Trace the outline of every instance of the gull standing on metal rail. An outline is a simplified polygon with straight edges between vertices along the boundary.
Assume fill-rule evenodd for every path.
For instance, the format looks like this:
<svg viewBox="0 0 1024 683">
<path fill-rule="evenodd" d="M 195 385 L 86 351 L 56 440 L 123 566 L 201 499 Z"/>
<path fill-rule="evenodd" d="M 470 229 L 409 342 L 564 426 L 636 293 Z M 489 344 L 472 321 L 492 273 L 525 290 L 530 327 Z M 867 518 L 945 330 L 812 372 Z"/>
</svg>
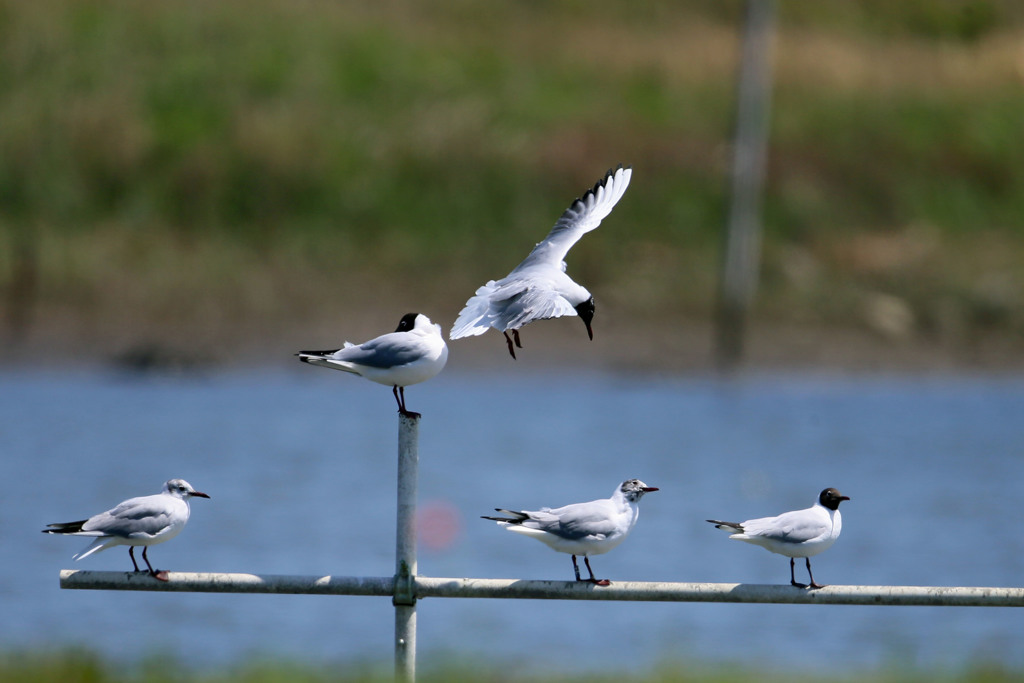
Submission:
<svg viewBox="0 0 1024 683">
<path fill-rule="evenodd" d="M 572 204 L 560 217 L 551 231 L 509 275 L 497 281 L 491 280 L 479 288 L 460 313 L 449 334 L 451 340 L 473 335 L 482 335 L 492 326 L 504 334 L 511 357 L 516 358 L 513 342 L 520 348 L 519 329 L 533 321 L 577 314 L 585 324 L 589 338 L 594 339 L 591 324 L 595 310 L 595 302 L 590 292 L 566 275 L 565 257 L 570 249 L 585 233 L 597 228 L 621 198 L 630 182 L 632 168 L 620 166 L 607 172 L 605 178 Z"/>
<path fill-rule="evenodd" d="M 420 413 L 408 411 L 405 404 L 404 387 L 432 379 L 445 367 L 448 357 L 448 348 L 444 341 L 440 326 L 431 322 L 427 316 L 417 313 L 408 313 L 402 317 L 395 332 L 385 334 L 356 346 L 346 341 L 342 349 L 322 351 L 303 351 L 295 355 L 303 362 L 352 373 L 380 384 L 391 386 L 401 414 L 410 417 L 420 418 Z"/>
<path fill-rule="evenodd" d="M 81 521 L 49 524 L 43 533 L 96 537 L 94 541 L 84 550 L 73 556 L 76 561 L 108 548 L 120 545 L 128 545 L 135 572 L 140 572 L 133 553 L 134 546 L 144 546 L 142 557 L 151 576 L 162 581 L 168 581 L 167 571 L 154 570 L 147 557 L 148 546 L 164 542 L 178 535 L 186 524 L 190 516 L 189 499 L 193 497 L 210 498 L 207 494 L 197 491 L 184 479 L 173 479 L 166 482 L 161 493 L 154 495 L 132 498 L 121 503 L 112 509 Z"/>
<path fill-rule="evenodd" d="M 805 559 L 812 589 L 825 587 L 816 583 L 811 572 L 810 558 L 831 547 L 840 534 L 842 524 L 839 509 L 840 502 L 850 499 L 834 488 L 827 488 L 820 493 L 817 501 L 810 508 L 784 513 L 775 517 L 758 518 L 739 523 L 725 522 L 711 519 L 707 521 L 732 534 L 730 538 L 761 546 L 770 551 L 790 558 L 791 584 L 799 588 L 806 588 L 808 584 L 796 583 L 794 571 L 794 558 L 801 557 Z"/>
<path fill-rule="evenodd" d="M 572 555 L 576 581 L 587 581 L 599 586 L 609 586 L 611 581 L 596 579 L 589 563 L 589 556 L 606 553 L 624 541 L 637 522 L 639 512 L 638 503 L 645 493 L 660 490 L 637 479 L 623 481 L 610 498 L 569 505 L 555 509 L 543 508 L 538 511 L 515 511 L 498 508 L 494 509 L 512 516 L 507 518 L 485 516 L 481 518 L 494 521 L 510 531 L 535 538 L 557 551 Z M 583 555 L 590 579 L 581 579 L 576 555 Z"/>
</svg>

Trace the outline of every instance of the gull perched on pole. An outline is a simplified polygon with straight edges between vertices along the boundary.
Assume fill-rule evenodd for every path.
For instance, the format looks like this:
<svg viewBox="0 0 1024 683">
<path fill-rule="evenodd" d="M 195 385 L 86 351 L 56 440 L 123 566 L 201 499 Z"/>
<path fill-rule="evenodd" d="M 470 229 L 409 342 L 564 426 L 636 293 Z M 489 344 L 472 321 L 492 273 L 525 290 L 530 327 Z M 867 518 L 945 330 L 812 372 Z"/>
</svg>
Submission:
<svg viewBox="0 0 1024 683">
<path fill-rule="evenodd" d="M 705 520 L 730 533 L 730 538 L 761 546 L 770 551 L 790 558 L 791 585 L 800 588 L 807 588 L 807 584 L 798 583 L 795 579 L 793 558 L 804 557 L 810 580 L 810 588 L 815 589 L 825 587 L 816 583 L 812 574 L 809 558 L 822 552 L 832 546 L 840 534 L 842 526 L 841 515 L 838 508 L 842 501 L 851 500 L 834 488 L 827 488 L 820 493 L 816 502 L 809 508 L 784 513 L 774 517 L 758 518 L 739 523 Z"/>
<path fill-rule="evenodd" d="M 495 522 L 512 532 L 535 538 L 557 551 L 571 554 L 576 581 L 587 581 L 599 586 L 609 586 L 611 581 L 596 579 L 589 563 L 589 556 L 606 553 L 624 541 L 637 522 L 639 512 L 638 503 L 644 494 L 658 490 L 637 479 L 629 479 L 617 487 L 610 498 L 575 504 L 553 509 L 545 507 L 538 511 L 517 511 L 495 508 L 497 512 L 504 513 L 510 517 L 481 517 Z M 576 555 L 583 555 L 590 579 L 581 579 Z"/>
<path fill-rule="evenodd" d="M 401 415 L 418 418 L 421 414 L 406 410 L 404 387 L 428 380 L 439 374 L 446 364 L 448 357 L 448 349 L 442 335 L 440 326 L 431 322 L 427 316 L 417 313 L 408 313 L 402 317 L 396 330 L 357 345 L 346 342 L 341 349 L 321 351 L 303 351 L 297 354 L 300 361 L 358 375 L 374 382 L 392 387 Z"/>
<path fill-rule="evenodd" d="M 87 548 L 73 556 L 76 561 L 111 547 L 122 545 L 128 545 L 135 572 L 140 572 L 133 553 L 134 546 L 143 546 L 142 557 L 151 576 L 162 581 L 168 581 L 167 572 L 154 570 L 147 557 L 148 546 L 162 543 L 178 535 L 189 520 L 190 512 L 189 499 L 194 497 L 209 498 L 207 494 L 197 491 L 184 479 L 173 479 L 166 482 L 161 493 L 153 495 L 128 499 L 110 510 L 93 516 L 88 519 L 74 522 L 49 524 L 43 533 L 96 537 Z"/>
</svg>

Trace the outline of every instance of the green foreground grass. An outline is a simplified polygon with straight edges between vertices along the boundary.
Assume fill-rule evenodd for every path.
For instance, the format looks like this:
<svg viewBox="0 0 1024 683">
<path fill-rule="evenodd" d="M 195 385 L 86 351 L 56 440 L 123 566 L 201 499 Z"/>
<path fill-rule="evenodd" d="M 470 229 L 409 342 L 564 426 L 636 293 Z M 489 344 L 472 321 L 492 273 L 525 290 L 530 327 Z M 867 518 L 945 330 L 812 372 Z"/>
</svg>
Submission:
<svg viewBox="0 0 1024 683">
<path fill-rule="evenodd" d="M 316 316 L 317 294 L 383 286 L 382 297 L 402 311 L 415 305 L 450 323 L 471 289 L 513 267 L 570 201 L 618 162 L 635 166 L 634 183 L 604 227 L 573 249 L 570 272 L 634 320 L 709 317 L 714 302 L 721 227 L 725 216 L 740 4 L 704 1 L 673 3 L 488 3 L 454 0 L 438 3 L 243 0 L 144 3 L 127 0 L 0 0 L 0 324 L 17 333 L 59 318 L 87 337 L 110 327 L 195 329 Z M 771 147 L 765 203 L 766 234 L 759 316 L 780 321 L 858 326 L 877 297 L 896 297 L 909 334 L 967 344 L 982 334 L 1024 337 L 1024 104 L 1019 47 L 1024 35 L 1024 7 L 1010 0 L 780 3 Z M 331 316 L 365 314 L 341 297 Z"/>
<path fill-rule="evenodd" d="M 154 658 L 135 665 L 114 664 L 82 651 L 67 651 L 54 654 L 8 654 L 0 656 L 0 681 L 28 683 L 325 683 L 332 681 L 388 682 L 394 680 L 391 667 L 358 664 L 314 666 L 292 662 L 259 662 L 211 671 L 200 671 L 175 660 Z M 497 665 L 485 662 L 471 663 L 465 661 L 417 671 L 417 679 L 423 683 L 491 682 L 496 683 L 545 683 L 552 680 L 567 683 L 738 683 L 749 681 L 768 683 L 809 683 L 822 680 L 822 672 L 801 672 L 767 671 L 726 665 L 676 664 L 637 667 L 635 671 L 543 674 L 523 673 L 522 667 Z M 835 683 L 1004 683 L 1024 680 L 1024 673 L 981 664 L 957 670 L 909 669 L 894 665 L 874 671 L 829 671 L 825 677 Z"/>
</svg>

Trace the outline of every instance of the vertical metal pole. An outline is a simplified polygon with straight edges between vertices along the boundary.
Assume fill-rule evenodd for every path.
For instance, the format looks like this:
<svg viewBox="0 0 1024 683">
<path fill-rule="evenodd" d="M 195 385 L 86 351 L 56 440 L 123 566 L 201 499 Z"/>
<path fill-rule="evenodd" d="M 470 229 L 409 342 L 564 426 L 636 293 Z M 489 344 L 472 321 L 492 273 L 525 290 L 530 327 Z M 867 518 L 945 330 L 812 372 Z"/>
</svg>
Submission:
<svg viewBox="0 0 1024 683">
<path fill-rule="evenodd" d="M 747 0 L 741 50 L 730 204 L 718 310 L 716 352 L 719 367 L 730 368 L 741 360 L 744 350 L 746 318 L 757 288 L 761 241 L 761 199 L 767 143 L 771 93 L 771 43 L 774 31 L 775 0 Z"/>
<path fill-rule="evenodd" d="M 415 519 L 418 475 L 418 435 L 419 417 L 400 414 L 398 438 L 398 468 L 395 590 L 393 601 L 395 608 L 395 680 L 412 683 L 415 679 L 416 637 L 415 575 L 417 571 Z"/>
</svg>

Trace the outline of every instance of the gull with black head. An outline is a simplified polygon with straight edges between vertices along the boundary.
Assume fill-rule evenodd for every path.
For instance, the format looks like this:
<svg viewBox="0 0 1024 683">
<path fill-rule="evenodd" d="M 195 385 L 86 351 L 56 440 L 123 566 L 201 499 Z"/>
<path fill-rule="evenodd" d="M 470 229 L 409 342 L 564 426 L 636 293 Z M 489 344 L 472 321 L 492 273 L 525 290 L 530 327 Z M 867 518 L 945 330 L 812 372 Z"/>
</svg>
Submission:
<svg viewBox="0 0 1024 683">
<path fill-rule="evenodd" d="M 584 234 L 597 228 L 622 197 L 630 181 L 632 168 L 620 166 L 608 172 L 605 177 L 569 207 L 561 216 L 545 239 L 536 245 L 527 257 L 503 279 L 489 281 L 478 289 L 460 313 L 449 334 L 451 340 L 483 334 L 492 327 L 504 333 L 510 355 L 515 359 L 515 347 L 522 348 L 518 330 L 533 321 L 564 316 L 579 316 L 586 327 L 589 338 L 593 339 L 592 321 L 595 311 L 594 298 L 586 288 L 573 281 L 566 273 L 565 257 L 571 248 Z"/>
<path fill-rule="evenodd" d="M 448 356 L 448 348 L 444 341 L 440 326 L 431 322 L 427 316 L 417 313 L 408 313 L 402 317 L 396 330 L 357 345 L 346 342 L 341 349 L 318 351 L 303 351 L 296 354 L 302 362 L 338 370 L 358 375 L 376 383 L 391 386 L 401 415 L 418 418 L 421 414 L 406 410 L 404 388 L 433 378 L 445 367 Z"/>
<path fill-rule="evenodd" d="M 787 512 L 774 517 L 757 518 L 740 523 L 705 520 L 730 533 L 730 538 L 761 546 L 770 551 L 790 558 L 791 585 L 804 589 L 809 586 L 795 581 L 794 558 L 805 558 L 806 566 L 810 579 L 809 587 L 815 589 L 825 587 L 815 582 L 811 571 L 810 558 L 831 547 L 840 535 L 842 524 L 839 506 L 842 501 L 851 500 L 834 488 L 826 488 L 819 495 L 814 505 L 805 509 Z"/>
</svg>

